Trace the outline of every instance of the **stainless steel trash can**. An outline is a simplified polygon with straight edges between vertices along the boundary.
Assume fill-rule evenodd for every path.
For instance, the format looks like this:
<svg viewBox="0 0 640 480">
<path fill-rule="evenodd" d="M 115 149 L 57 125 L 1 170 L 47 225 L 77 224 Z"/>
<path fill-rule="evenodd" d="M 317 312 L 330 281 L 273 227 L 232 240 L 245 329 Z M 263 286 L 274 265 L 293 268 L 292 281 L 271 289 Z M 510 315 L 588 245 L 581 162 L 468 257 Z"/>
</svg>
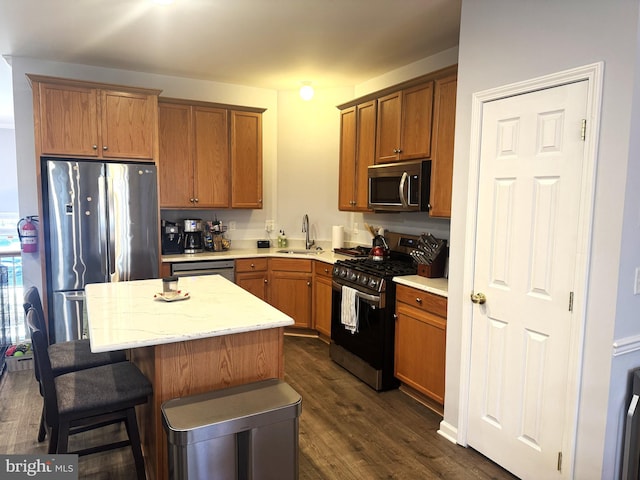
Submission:
<svg viewBox="0 0 640 480">
<path fill-rule="evenodd" d="M 298 479 L 298 419 L 301 412 L 302 397 L 285 382 L 277 379 L 271 379 L 171 400 L 162 404 L 162 418 L 168 441 L 169 478 L 173 480 L 232 480 L 279 480 Z"/>
</svg>

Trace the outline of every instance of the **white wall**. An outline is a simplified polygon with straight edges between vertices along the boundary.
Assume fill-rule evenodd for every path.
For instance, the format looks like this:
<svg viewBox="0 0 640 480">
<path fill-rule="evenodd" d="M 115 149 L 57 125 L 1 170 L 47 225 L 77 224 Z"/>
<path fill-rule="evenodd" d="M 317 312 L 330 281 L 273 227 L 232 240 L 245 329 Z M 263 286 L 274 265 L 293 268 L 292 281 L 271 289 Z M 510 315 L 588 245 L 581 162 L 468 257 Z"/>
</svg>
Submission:
<svg viewBox="0 0 640 480">
<path fill-rule="evenodd" d="M 0 126 L 0 170 L 2 173 L 2 182 L 0 182 L 0 212 L 9 212 L 18 213 L 17 177 L 17 172 L 15 158 L 15 132 L 13 128 L 4 128 Z"/>
<path fill-rule="evenodd" d="M 580 299 L 586 306 L 583 371 L 581 379 L 575 478 L 615 478 L 619 457 L 618 447 L 621 434 L 618 427 L 626 384 L 626 369 L 630 364 L 640 365 L 640 354 L 634 352 L 612 360 L 612 344 L 619 336 L 640 335 L 638 297 L 632 297 L 632 267 L 640 265 L 639 238 L 638 140 L 631 141 L 630 128 L 638 122 L 637 87 L 634 83 L 637 62 L 638 0 L 612 0 L 608 2 L 565 0 L 558 2 L 514 2 L 510 0 L 463 0 L 459 54 L 459 78 L 457 106 L 454 175 L 454 196 L 451 230 L 451 261 L 450 265 L 445 422 L 457 426 L 459 411 L 460 319 L 469 294 L 460 290 L 465 261 L 464 242 L 474 236 L 465 230 L 467 204 L 475 200 L 467 197 L 467 175 L 470 147 L 471 96 L 475 92 L 604 60 L 605 72 L 591 259 L 587 299 Z M 636 183 L 636 188 L 627 188 L 627 172 Z"/>
</svg>

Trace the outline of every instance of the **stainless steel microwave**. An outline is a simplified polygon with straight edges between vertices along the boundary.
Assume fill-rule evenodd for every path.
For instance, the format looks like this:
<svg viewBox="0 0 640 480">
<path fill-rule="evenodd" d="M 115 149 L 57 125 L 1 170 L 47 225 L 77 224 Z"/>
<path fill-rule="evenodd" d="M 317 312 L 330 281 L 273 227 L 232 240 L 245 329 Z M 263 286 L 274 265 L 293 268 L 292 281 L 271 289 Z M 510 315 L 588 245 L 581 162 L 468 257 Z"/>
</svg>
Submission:
<svg viewBox="0 0 640 480">
<path fill-rule="evenodd" d="M 430 207 L 429 203 L 431 170 L 431 160 L 419 160 L 413 161 L 374 165 L 368 167 L 369 194 L 368 199 L 368 208 L 378 211 L 400 212 L 405 211 L 428 211 Z"/>
</svg>

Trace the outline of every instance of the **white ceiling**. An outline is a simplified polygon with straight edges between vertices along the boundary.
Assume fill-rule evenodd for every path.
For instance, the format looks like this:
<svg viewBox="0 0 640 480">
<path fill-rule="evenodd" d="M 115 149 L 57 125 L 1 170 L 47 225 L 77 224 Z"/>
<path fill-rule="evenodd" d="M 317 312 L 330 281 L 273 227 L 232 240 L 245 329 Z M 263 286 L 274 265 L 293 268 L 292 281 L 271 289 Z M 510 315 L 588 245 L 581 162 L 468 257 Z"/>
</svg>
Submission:
<svg viewBox="0 0 640 480">
<path fill-rule="evenodd" d="M 282 90 L 298 88 L 303 81 L 311 81 L 316 88 L 352 85 L 458 45 L 461 0 L 176 0 L 169 6 L 154 5 L 148 0 L 0 0 L 0 54 L 196 78 Z M 0 65 L 0 76 L 6 69 Z"/>
</svg>

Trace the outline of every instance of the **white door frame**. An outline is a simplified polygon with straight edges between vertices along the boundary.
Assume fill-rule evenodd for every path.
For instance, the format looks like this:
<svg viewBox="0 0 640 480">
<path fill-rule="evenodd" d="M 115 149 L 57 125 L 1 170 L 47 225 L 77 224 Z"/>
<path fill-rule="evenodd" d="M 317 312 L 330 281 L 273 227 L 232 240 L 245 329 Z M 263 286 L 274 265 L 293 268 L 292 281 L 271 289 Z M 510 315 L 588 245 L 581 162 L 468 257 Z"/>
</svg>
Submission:
<svg viewBox="0 0 640 480">
<path fill-rule="evenodd" d="M 477 208 L 478 187 L 482 131 L 483 106 L 487 102 L 584 80 L 588 80 L 587 121 L 579 218 L 578 223 L 578 240 L 575 273 L 574 307 L 572 319 L 570 347 L 565 432 L 574 432 L 563 439 L 564 475 L 573 476 L 579 401 L 579 390 L 582 373 L 582 357 L 586 308 L 586 297 L 591 250 L 592 227 L 595 195 L 595 185 L 604 63 L 600 62 L 476 93 L 472 97 L 471 133 L 465 244 L 462 308 L 459 409 L 456 443 L 467 446 L 469 397 L 472 319 L 473 305 L 467 297 L 474 289 L 475 241 L 477 222 Z"/>
</svg>

